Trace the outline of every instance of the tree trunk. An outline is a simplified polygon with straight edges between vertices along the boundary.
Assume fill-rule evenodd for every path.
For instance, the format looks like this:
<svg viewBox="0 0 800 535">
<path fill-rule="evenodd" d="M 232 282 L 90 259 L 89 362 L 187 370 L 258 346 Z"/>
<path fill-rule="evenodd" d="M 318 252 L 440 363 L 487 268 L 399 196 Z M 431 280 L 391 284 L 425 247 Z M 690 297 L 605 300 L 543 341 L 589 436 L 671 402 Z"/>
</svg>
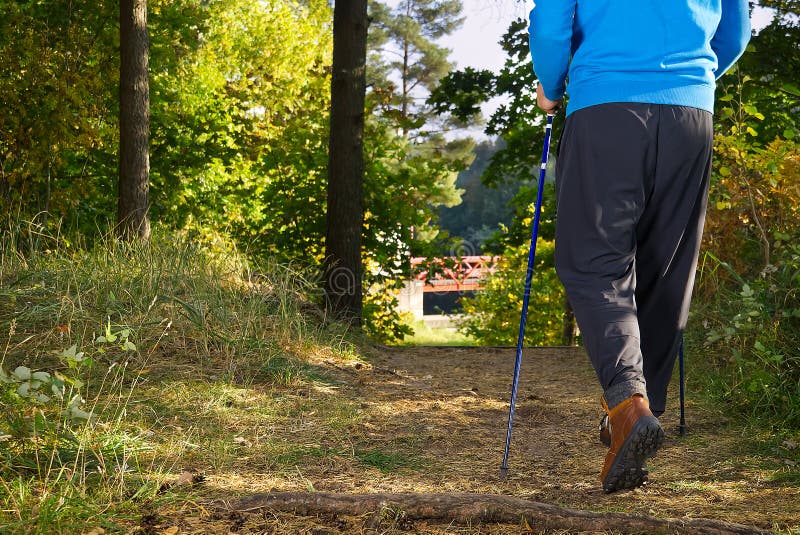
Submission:
<svg viewBox="0 0 800 535">
<path fill-rule="evenodd" d="M 577 326 L 573 308 L 566 295 L 565 294 L 563 305 L 564 310 L 563 317 L 561 343 L 565 346 L 572 346 L 576 345 L 577 331 Z"/>
<path fill-rule="evenodd" d="M 325 296 L 328 309 L 357 325 L 360 324 L 362 301 L 362 283 L 361 250 L 363 219 L 363 181 L 364 167 L 363 144 L 366 80 L 367 0 L 352 0 L 347 2 L 335 2 L 333 36 L 334 36 L 329 149 L 325 278 Z"/>
<path fill-rule="evenodd" d="M 359 516 L 372 514 L 375 521 L 379 522 L 388 509 L 394 517 L 412 520 L 423 520 L 474 525 L 480 523 L 520 524 L 522 518 L 534 531 L 561 530 L 572 532 L 673 533 L 720 535 L 772 533 L 754 527 L 701 518 L 665 518 L 609 512 L 595 512 L 576 510 L 504 495 L 463 493 L 443 494 L 347 494 L 288 492 L 275 492 L 249 496 L 230 503 L 217 503 L 220 508 L 227 511 L 250 512 L 281 511 L 305 516 L 320 515 L 342 515 Z"/>
<path fill-rule="evenodd" d="M 120 0 L 120 105 L 119 126 L 120 130 L 118 211 L 117 226 L 118 233 L 125 239 L 149 239 L 150 225 L 148 216 L 149 202 L 149 82 L 148 75 L 149 53 L 149 42 L 147 30 L 147 0 Z"/>
</svg>

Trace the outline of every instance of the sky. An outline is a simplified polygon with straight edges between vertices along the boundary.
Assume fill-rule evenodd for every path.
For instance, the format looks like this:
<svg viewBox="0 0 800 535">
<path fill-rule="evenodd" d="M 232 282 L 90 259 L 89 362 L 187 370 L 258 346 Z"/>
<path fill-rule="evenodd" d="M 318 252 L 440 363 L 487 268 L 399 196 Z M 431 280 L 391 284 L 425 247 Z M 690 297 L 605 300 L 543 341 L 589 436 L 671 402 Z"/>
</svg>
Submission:
<svg viewBox="0 0 800 535">
<path fill-rule="evenodd" d="M 452 50 L 451 60 L 457 63 L 459 68 L 469 67 L 497 70 L 502 66 L 505 58 L 499 42 L 511 22 L 517 18 L 527 18 L 533 3 L 528 1 L 522 2 L 515 0 L 463 0 L 465 21 L 462 27 L 453 34 L 440 40 L 441 44 Z"/>
</svg>

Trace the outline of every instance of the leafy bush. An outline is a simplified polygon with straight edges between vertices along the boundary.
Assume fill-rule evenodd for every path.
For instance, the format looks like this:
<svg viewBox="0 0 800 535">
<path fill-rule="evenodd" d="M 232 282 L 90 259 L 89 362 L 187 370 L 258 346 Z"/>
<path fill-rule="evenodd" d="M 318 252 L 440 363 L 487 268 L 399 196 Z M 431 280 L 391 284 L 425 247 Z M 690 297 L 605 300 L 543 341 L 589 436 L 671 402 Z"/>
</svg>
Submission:
<svg viewBox="0 0 800 535">
<path fill-rule="evenodd" d="M 796 236 L 793 244 L 781 243 L 774 249 L 773 263 L 764 269 L 756 278 L 745 280 L 728 265 L 709 254 L 701 279 L 701 286 L 713 285 L 717 291 L 713 299 L 695 308 L 695 325 L 703 327 L 702 340 L 712 356 L 720 389 L 713 393 L 733 408 L 754 416 L 767 417 L 773 422 L 795 427 L 800 425 L 800 294 L 800 246 Z"/>
<path fill-rule="evenodd" d="M 714 165 L 703 248 L 706 252 L 700 269 L 689 334 L 705 347 L 706 360 L 711 367 L 708 379 L 711 394 L 737 411 L 768 420 L 769 425 L 797 426 L 800 422 L 800 248 L 800 238 L 800 150 L 792 120 L 775 114 L 772 100 L 781 96 L 765 90 L 766 79 L 755 80 L 735 69 L 725 78 L 718 100 L 717 132 L 715 138 Z M 771 110 L 769 119 L 758 109 Z"/>
<path fill-rule="evenodd" d="M 484 290 L 471 297 L 462 300 L 465 318 L 459 327 L 461 331 L 486 345 L 516 345 L 523 297 L 528 253 L 528 245 L 507 247 L 495 273 L 488 278 Z M 559 345 L 561 340 L 564 292 L 553 266 L 554 241 L 540 240 L 537 247 L 536 260 L 532 282 L 525 338 L 525 345 Z"/>
</svg>

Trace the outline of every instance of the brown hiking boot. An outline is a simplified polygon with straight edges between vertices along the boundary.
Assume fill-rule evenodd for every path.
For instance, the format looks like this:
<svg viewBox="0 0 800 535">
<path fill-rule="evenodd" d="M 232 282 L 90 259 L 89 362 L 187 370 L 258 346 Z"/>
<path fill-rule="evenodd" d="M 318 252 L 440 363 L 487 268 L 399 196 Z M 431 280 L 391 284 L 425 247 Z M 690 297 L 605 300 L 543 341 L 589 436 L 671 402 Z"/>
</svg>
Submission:
<svg viewBox="0 0 800 535">
<path fill-rule="evenodd" d="M 647 400 L 640 394 L 635 394 L 610 410 L 603 399 L 603 407 L 608 412 L 611 441 L 610 449 L 606 456 L 601 478 L 604 491 L 609 493 L 617 490 L 635 488 L 646 483 L 648 474 L 645 465 L 646 459 L 653 456 L 661 446 L 664 438 L 664 433 L 657 418 L 650 412 Z"/>
</svg>

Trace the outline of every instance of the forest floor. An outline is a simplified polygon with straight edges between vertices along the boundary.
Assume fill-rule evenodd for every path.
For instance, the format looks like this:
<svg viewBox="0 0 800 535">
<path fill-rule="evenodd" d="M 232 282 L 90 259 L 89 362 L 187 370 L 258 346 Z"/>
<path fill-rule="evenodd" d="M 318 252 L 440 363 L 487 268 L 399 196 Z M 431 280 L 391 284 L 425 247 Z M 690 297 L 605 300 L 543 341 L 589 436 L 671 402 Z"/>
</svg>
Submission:
<svg viewBox="0 0 800 535">
<path fill-rule="evenodd" d="M 679 437 L 677 395 L 673 395 L 662 421 L 667 437 L 663 448 L 649 463 L 650 483 L 638 490 L 606 494 L 600 489 L 599 474 L 606 449 L 597 440 L 597 425 L 601 416 L 600 391 L 582 348 L 541 348 L 525 349 L 511 451 L 509 478 L 498 477 L 504 443 L 514 348 L 380 348 L 366 360 L 333 360 L 329 355 L 310 360 L 309 374 L 316 379 L 282 387 L 253 385 L 217 393 L 213 406 L 199 399 L 175 394 L 188 404 L 162 425 L 167 435 L 200 423 L 180 423 L 193 412 L 218 429 L 218 442 L 205 441 L 196 433 L 193 447 L 174 447 L 173 472 L 192 475 L 179 477 L 174 491 L 186 496 L 164 501 L 144 513 L 134 533 L 302 533 L 318 535 L 337 533 L 524 533 L 530 526 L 493 524 L 447 525 L 387 517 L 376 523 L 374 517 L 338 515 L 301 516 L 277 512 L 227 513 L 213 507 L 214 501 L 273 491 L 309 491 L 353 494 L 374 493 L 483 493 L 513 496 L 575 509 L 677 518 L 708 518 L 800 534 L 800 480 L 796 464 L 797 445 L 792 440 L 772 444 L 690 397 L 687 404 L 688 436 Z"/>
</svg>

